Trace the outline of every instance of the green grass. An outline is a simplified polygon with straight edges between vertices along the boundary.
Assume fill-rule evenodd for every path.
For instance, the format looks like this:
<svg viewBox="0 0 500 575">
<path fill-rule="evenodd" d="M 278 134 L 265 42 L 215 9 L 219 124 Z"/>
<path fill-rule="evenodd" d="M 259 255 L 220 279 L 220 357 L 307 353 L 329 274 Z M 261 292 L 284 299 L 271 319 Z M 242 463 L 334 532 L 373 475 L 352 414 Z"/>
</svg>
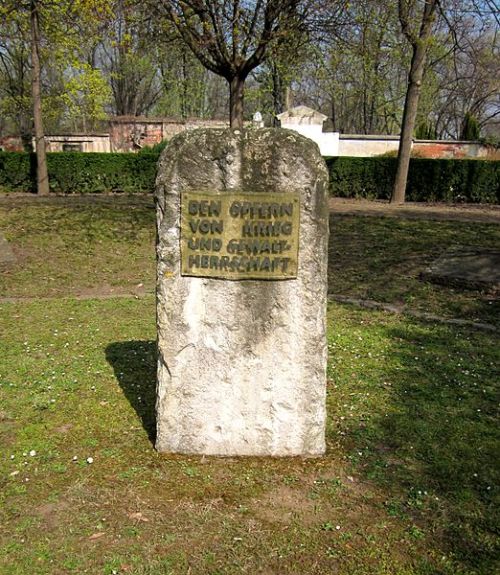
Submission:
<svg viewBox="0 0 500 575">
<path fill-rule="evenodd" d="M 18 256 L 18 264 L 4 271 L 0 279 L 0 296 L 23 297 L 49 297 L 70 294 L 116 293 L 133 290 L 139 283 L 152 291 L 154 284 L 155 254 L 154 250 L 155 232 L 155 212 L 151 207 L 133 203 L 120 203 L 111 206 L 106 198 L 89 203 L 75 201 L 57 204 L 35 205 L 31 203 L 0 208 L 0 228 Z"/>
<path fill-rule="evenodd" d="M 141 284 L 141 289 L 153 292 L 155 281 L 154 243 L 155 239 L 155 211 L 143 201 L 121 199 L 113 203 L 107 198 L 97 198 L 84 202 L 75 198 L 63 198 L 40 205 L 32 201 L 0 204 L 0 228 L 18 256 L 18 264 L 3 271 L 0 277 L 0 297 L 45 297 L 49 296 L 131 292 Z M 458 246 L 491 248 L 500 245 L 500 228 L 494 224 L 416 220 L 376 217 L 336 216 L 331 218 L 329 289 L 333 294 L 396 304 L 450 318 L 458 318 L 499 324 L 500 306 L 497 299 L 475 290 L 460 290 L 419 280 L 419 273 L 447 249 Z"/>
<path fill-rule="evenodd" d="M 139 299 L 87 300 L 61 299 L 50 302 L 9 303 L 1 305 L 0 390 L 0 570 L 1 574 L 54 573 L 233 573 L 454 574 L 486 574 L 494 571 L 497 518 L 495 507 L 496 486 L 495 447 L 499 439 L 494 417 L 499 398 L 495 397 L 497 344 L 483 334 L 334 305 L 329 310 L 328 455 L 319 459 L 225 459 L 158 455 L 153 449 L 155 362 L 154 297 Z"/>
<path fill-rule="evenodd" d="M 16 252 L 18 263 L 1 271 L 0 296 L 34 298 L 0 303 L 0 575 L 36 574 L 231 575 L 236 573 L 378 575 L 489 575 L 498 569 L 498 335 L 332 304 L 328 316 L 329 361 L 327 455 L 319 459 L 219 458 L 161 456 L 153 450 L 155 378 L 155 297 L 78 300 L 69 296 L 131 292 L 141 282 L 148 292 L 154 287 L 154 210 L 140 203 L 102 199 L 84 202 L 70 199 L 37 205 L 1 204 L 0 227 Z M 497 301 L 478 291 L 462 291 L 420 282 L 418 272 L 442 251 L 454 245 L 494 246 L 498 239 L 498 225 L 342 216 L 331 218 L 329 289 L 336 294 L 401 304 L 445 316 L 497 322 Z"/>
<path fill-rule="evenodd" d="M 333 294 L 405 306 L 411 309 L 432 313 L 443 317 L 464 319 L 500 325 L 500 304 L 497 297 L 475 290 L 461 290 L 420 280 L 419 274 L 449 248 L 497 248 L 500 244 L 500 225 L 470 222 L 421 220 L 387 217 L 372 217 L 340 216 L 331 219 L 329 289 Z"/>
</svg>

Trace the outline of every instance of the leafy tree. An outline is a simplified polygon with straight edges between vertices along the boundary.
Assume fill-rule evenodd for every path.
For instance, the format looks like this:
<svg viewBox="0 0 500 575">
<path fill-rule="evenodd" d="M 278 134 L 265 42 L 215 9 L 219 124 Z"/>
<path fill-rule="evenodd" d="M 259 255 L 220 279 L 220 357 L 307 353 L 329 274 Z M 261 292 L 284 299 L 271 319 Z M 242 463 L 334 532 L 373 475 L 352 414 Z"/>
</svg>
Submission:
<svg viewBox="0 0 500 575">
<path fill-rule="evenodd" d="M 205 68 L 225 78 L 229 85 L 230 99 L 230 127 L 243 127 L 243 117 L 244 85 L 249 73 L 265 61 L 272 49 L 276 49 L 286 36 L 298 34 L 303 28 L 308 13 L 309 3 L 298 0 L 256 0 L 252 2 L 242 2 L 238 0 L 166 0 L 159 3 L 160 13 L 167 17 L 175 26 L 180 36 Z"/>
<path fill-rule="evenodd" d="M 77 51 L 81 38 L 81 29 L 84 24 L 88 35 L 92 26 L 106 10 L 106 1 L 99 2 L 95 0 L 4 0 L 0 8 L 0 22 L 7 27 L 17 21 L 21 27 L 28 24 L 30 53 L 32 106 L 37 162 L 37 191 L 39 195 L 47 195 L 49 191 L 42 107 L 42 63 L 44 42 L 51 42 L 51 57 L 56 60 L 63 54 L 68 57 Z"/>
<path fill-rule="evenodd" d="M 476 43 L 473 39 L 475 30 L 481 31 L 481 37 L 492 23 L 495 28 L 498 24 L 498 8 L 495 1 L 473 0 L 463 0 L 459 2 L 452 0 L 398 0 L 398 11 L 402 30 L 412 49 L 412 60 L 409 73 L 401 133 L 396 176 L 391 199 L 392 203 L 402 203 L 405 199 L 405 192 L 413 132 L 417 115 L 417 111 L 428 53 L 439 33 L 443 36 L 437 24 L 439 14 L 441 26 L 446 28 L 451 45 L 448 54 L 452 56 L 454 64 L 451 80 L 454 103 L 460 90 L 461 82 L 457 57 L 464 53 L 464 46 L 472 47 Z M 498 104 L 491 106 L 492 96 L 498 98 L 498 56 L 489 73 L 494 82 L 487 82 L 488 88 L 483 85 L 480 89 L 481 96 L 476 100 L 478 109 L 486 109 L 490 118 L 500 114 Z M 474 72 L 474 85 L 479 85 L 479 76 Z M 475 108 L 469 105 L 467 111 L 475 113 Z M 438 122 L 443 119 L 438 116 Z M 477 45 L 483 44 L 478 40 Z M 459 129 L 454 134 L 458 135 Z"/>
<path fill-rule="evenodd" d="M 494 127 L 500 115 L 500 75 L 497 70 L 500 57 L 500 36 L 488 24 L 488 19 L 482 20 L 470 18 L 459 27 L 460 35 L 457 41 L 456 48 L 447 60 L 440 67 L 439 74 L 441 89 L 436 96 L 435 102 L 439 131 L 446 137 L 461 137 L 465 115 L 470 112 L 476 119 L 481 131 L 489 125 Z"/>
<path fill-rule="evenodd" d="M 162 93 L 159 100 L 154 108 L 154 113 L 174 117 L 179 117 L 185 119 L 191 117 L 209 117 L 215 113 L 216 103 L 211 95 L 211 90 L 215 76 L 205 69 L 184 43 L 180 41 L 176 41 L 157 47 L 157 62 L 162 88 Z"/>
<path fill-rule="evenodd" d="M 417 124 L 415 132 L 415 136 L 417 139 L 432 140 L 437 139 L 436 130 L 431 121 L 428 119 L 422 121 Z"/>
<path fill-rule="evenodd" d="M 62 97 L 65 103 L 69 118 L 75 127 L 84 131 L 94 130 L 108 117 L 105 108 L 111 97 L 111 90 L 108 83 L 104 77 L 101 70 L 96 69 L 86 63 L 81 63 L 76 73 L 73 70 L 70 78 L 66 81 L 64 93 Z"/>
<path fill-rule="evenodd" d="M 407 63 L 407 50 L 400 31 L 394 2 L 387 3 L 382 0 L 345 3 L 336 2 L 337 12 L 332 14 L 326 21 L 317 24 L 317 49 L 309 52 L 309 59 L 302 68 L 299 81 L 295 83 L 297 99 L 331 116 L 335 130 L 350 133 L 393 133 L 399 129 L 401 115 L 400 110 L 405 88 L 405 67 Z"/>
<path fill-rule="evenodd" d="M 477 120 L 471 112 L 467 112 L 464 118 L 462 129 L 460 136 L 461 139 L 464 140 L 474 141 L 480 139 L 480 128 L 479 124 Z"/>
<path fill-rule="evenodd" d="M 48 172 L 46 158 L 46 149 L 42 116 L 41 95 L 41 76 L 40 53 L 41 49 L 40 24 L 40 4 L 39 0 L 30 0 L 31 49 L 32 81 L 33 115 L 34 120 L 35 146 L 37 162 L 37 193 L 40 195 L 49 195 L 49 189 Z"/>
<path fill-rule="evenodd" d="M 31 121 L 32 115 L 31 106 L 31 72 L 28 22 L 18 18 L 12 17 L 4 20 L 0 36 L 0 114 L 11 126 L 15 133 L 20 134 L 25 146 L 30 150 L 32 136 Z"/>
<path fill-rule="evenodd" d="M 158 69 L 154 61 L 155 47 L 157 43 L 153 36 L 151 20 L 143 17 L 142 8 L 136 0 L 113 0 L 110 7 L 110 15 L 102 32 L 102 40 L 97 52 L 97 57 L 108 80 L 112 91 L 115 115 L 136 116 L 147 114 L 152 108 L 161 96 L 161 84 L 158 73 Z"/>
</svg>

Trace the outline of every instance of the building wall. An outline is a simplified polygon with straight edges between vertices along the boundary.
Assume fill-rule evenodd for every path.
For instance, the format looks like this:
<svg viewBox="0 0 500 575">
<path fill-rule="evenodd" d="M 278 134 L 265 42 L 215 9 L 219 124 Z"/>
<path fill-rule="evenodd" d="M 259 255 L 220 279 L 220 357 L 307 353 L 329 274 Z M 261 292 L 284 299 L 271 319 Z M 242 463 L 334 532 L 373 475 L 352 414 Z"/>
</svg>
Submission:
<svg viewBox="0 0 500 575">
<path fill-rule="evenodd" d="M 146 146 L 153 146 L 165 139 L 164 122 L 160 120 L 141 118 L 115 118 L 109 121 L 109 128 L 111 151 L 116 152 L 130 152 L 137 151 Z"/>
<path fill-rule="evenodd" d="M 109 134 L 92 134 L 46 135 L 47 151 L 52 152 L 71 150 L 86 152 L 130 152 L 137 151 L 146 146 L 151 147 L 184 131 L 199 128 L 228 128 L 229 122 L 221 120 L 188 119 L 184 121 L 166 119 L 123 117 L 117 117 L 109 121 Z M 293 130 L 309 138 L 317 143 L 323 156 L 341 156 L 364 157 L 378 156 L 388 153 L 397 154 L 399 143 L 399 136 L 347 135 L 324 131 L 324 116 L 305 107 L 297 107 L 294 114 L 285 113 L 281 115 L 281 127 Z M 416 140 L 413 144 L 413 154 L 418 157 L 433 158 L 485 158 L 492 152 L 488 147 L 477 142 Z M 13 151 L 23 151 L 21 139 L 13 137 L 0 138 L 0 150 Z M 304 112 L 303 117 L 297 112 Z"/>
<path fill-rule="evenodd" d="M 282 113 L 277 116 L 281 127 L 285 129 L 289 129 L 301 134 L 317 143 L 322 156 L 335 156 L 339 155 L 339 134 L 335 132 L 330 132 L 324 131 L 324 124 L 328 117 L 306 106 L 297 106 Z"/>
<path fill-rule="evenodd" d="M 151 147 L 166 139 L 168 140 L 177 134 L 187 130 L 199 128 L 225 128 L 229 127 L 229 122 L 216 120 L 188 119 L 184 121 L 178 120 L 131 117 L 117 117 L 109 121 L 109 129 L 111 145 L 111 150 L 118 152 L 128 152 L 137 151 L 146 146 Z"/>
<path fill-rule="evenodd" d="M 281 127 L 293 130 L 309 138 L 317 143 L 323 156 L 336 156 L 369 157 L 387 154 L 397 154 L 399 147 L 399 136 L 381 135 L 347 135 L 326 131 L 325 126 L 328 122 L 327 116 L 305 106 L 298 106 L 288 110 L 277 116 Z M 412 146 L 412 152 L 414 156 L 428 158 L 475 158 L 488 156 L 489 151 L 488 147 L 476 142 L 415 140 Z"/>
<path fill-rule="evenodd" d="M 0 151 L 16 152 L 20 152 L 24 151 L 23 144 L 21 138 L 17 137 L 10 136 L 0 137 Z"/>
<path fill-rule="evenodd" d="M 340 155 L 339 150 L 339 134 L 335 132 L 323 132 L 323 128 L 322 125 L 303 124 L 288 124 L 282 122 L 281 128 L 284 128 L 293 130 L 307 137 L 317 143 L 322 156 L 335 156 Z"/>
<path fill-rule="evenodd" d="M 418 140 L 414 142 L 413 149 L 416 155 L 420 157 L 433 158 L 479 158 L 486 157 L 489 152 L 488 147 L 478 142 L 452 141 L 430 141 Z"/>
<path fill-rule="evenodd" d="M 388 136 L 384 137 L 348 135 L 339 135 L 339 156 L 362 157 L 378 156 L 390 152 L 397 152 L 399 145 L 399 136 L 392 137 Z"/>
<path fill-rule="evenodd" d="M 71 134 L 69 135 L 45 135 L 46 152 L 78 151 L 83 152 L 110 152 L 111 150 L 109 134 Z M 35 140 L 33 137 L 33 149 L 35 149 Z"/>
<path fill-rule="evenodd" d="M 488 156 L 488 147 L 477 142 L 431 140 L 414 140 L 412 148 L 412 153 L 417 157 L 438 159 L 469 158 L 479 158 Z M 340 135 L 339 146 L 339 156 L 365 157 L 370 157 L 392 152 L 396 154 L 399 147 L 399 136 L 373 136 L 351 135 Z"/>
</svg>

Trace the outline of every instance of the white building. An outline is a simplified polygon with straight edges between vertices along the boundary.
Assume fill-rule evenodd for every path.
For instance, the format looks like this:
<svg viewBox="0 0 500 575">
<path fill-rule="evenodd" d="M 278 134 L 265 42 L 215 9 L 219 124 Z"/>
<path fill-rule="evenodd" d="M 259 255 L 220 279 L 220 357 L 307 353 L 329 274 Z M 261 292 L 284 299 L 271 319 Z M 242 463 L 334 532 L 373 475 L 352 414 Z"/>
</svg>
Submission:
<svg viewBox="0 0 500 575">
<path fill-rule="evenodd" d="M 277 116 L 281 127 L 295 131 L 309 138 L 318 144 L 322 156 L 339 156 L 339 133 L 335 132 L 324 132 L 323 129 L 325 120 L 328 120 L 327 116 L 305 106 L 299 106 L 290 109 Z"/>
</svg>

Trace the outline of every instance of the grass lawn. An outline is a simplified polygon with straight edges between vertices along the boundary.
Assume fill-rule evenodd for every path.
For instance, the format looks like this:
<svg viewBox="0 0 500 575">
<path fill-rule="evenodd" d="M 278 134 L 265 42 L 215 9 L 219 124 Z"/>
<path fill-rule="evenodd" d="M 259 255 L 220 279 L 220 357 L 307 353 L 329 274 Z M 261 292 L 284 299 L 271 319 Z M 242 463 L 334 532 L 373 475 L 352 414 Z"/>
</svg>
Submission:
<svg viewBox="0 0 500 575">
<path fill-rule="evenodd" d="M 500 225 L 471 222 L 416 220 L 390 217 L 373 217 L 345 216 L 331 218 L 329 285 L 330 291 L 336 294 L 362 299 L 367 299 L 394 304 L 401 304 L 415 310 L 429 312 L 444 317 L 465 319 L 495 324 L 500 327 L 500 300 L 480 291 L 456 289 L 419 280 L 419 273 L 446 251 L 453 248 L 498 248 L 500 244 Z"/>
<path fill-rule="evenodd" d="M 0 226 L 21 260 L 2 275 L 2 296 L 31 296 L 34 300 L 0 303 L 0 574 L 209 574 L 488 575 L 498 570 L 498 336 L 488 333 L 333 304 L 329 308 L 329 359 L 327 455 L 319 459 L 208 458 L 158 455 L 154 450 L 155 296 L 103 300 L 63 298 L 41 301 L 36 297 L 130 289 L 140 283 L 152 291 L 154 280 L 154 211 L 140 206 L 27 207 L 2 208 Z M 496 304 L 479 292 L 461 292 L 420 283 L 416 271 L 447 243 L 493 245 L 499 229 L 487 225 L 350 217 L 333 217 L 330 283 L 335 293 L 388 301 L 409 300 L 417 308 L 493 322 Z"/>
<path fill-rule="evenodd" d="M 116 205 L 97 198 L 93 204 L 80 203 L 71 198 L 66 204 L 35 205 L 29 202 L 25 205 L 0 206 L 0 229 L 11 244 L 18 258 L 18 265 L 3 272 L 0 278 L 0 296 L 31 297 L 47 297 L 81 293 L 85 295 L 129 291 L 141 283 L 152 290 L 154 286 L 155 260 L 154 244 L 155 240 L 155 210 L 145 205 L 120 203 Z"/>
<path fill-rule="evenodd" d="M 141 202 L 127 203 L 125 198 L 113 205 L 108 198 L 95 198 L 93 203 L 79 201 L 76 197 L 40 206 L 30 202 L 24 204 L 0 205 L 0 228 L 18 256 L 18 264 L 0 274 L 0 297 L 30 297 L 131 292 L 137 289 L 153 292 L 155 280 L 154 244 L 155 240 L 155 213 L 151 206 Z M 400 219 L 392 217 L 337 216 L 331 217 L 329 289 L 334 294 L 389 303 L 402 304 L 410 308 L 443 316 L 500 324 L 500 302 L 486 293 L 472 290 L 460 290 L 421 281 L 418 274 L 447 249 L 458 246 L 491 248 L 500 246 L 500 227 L 494 224 Z"/>
</svg>

